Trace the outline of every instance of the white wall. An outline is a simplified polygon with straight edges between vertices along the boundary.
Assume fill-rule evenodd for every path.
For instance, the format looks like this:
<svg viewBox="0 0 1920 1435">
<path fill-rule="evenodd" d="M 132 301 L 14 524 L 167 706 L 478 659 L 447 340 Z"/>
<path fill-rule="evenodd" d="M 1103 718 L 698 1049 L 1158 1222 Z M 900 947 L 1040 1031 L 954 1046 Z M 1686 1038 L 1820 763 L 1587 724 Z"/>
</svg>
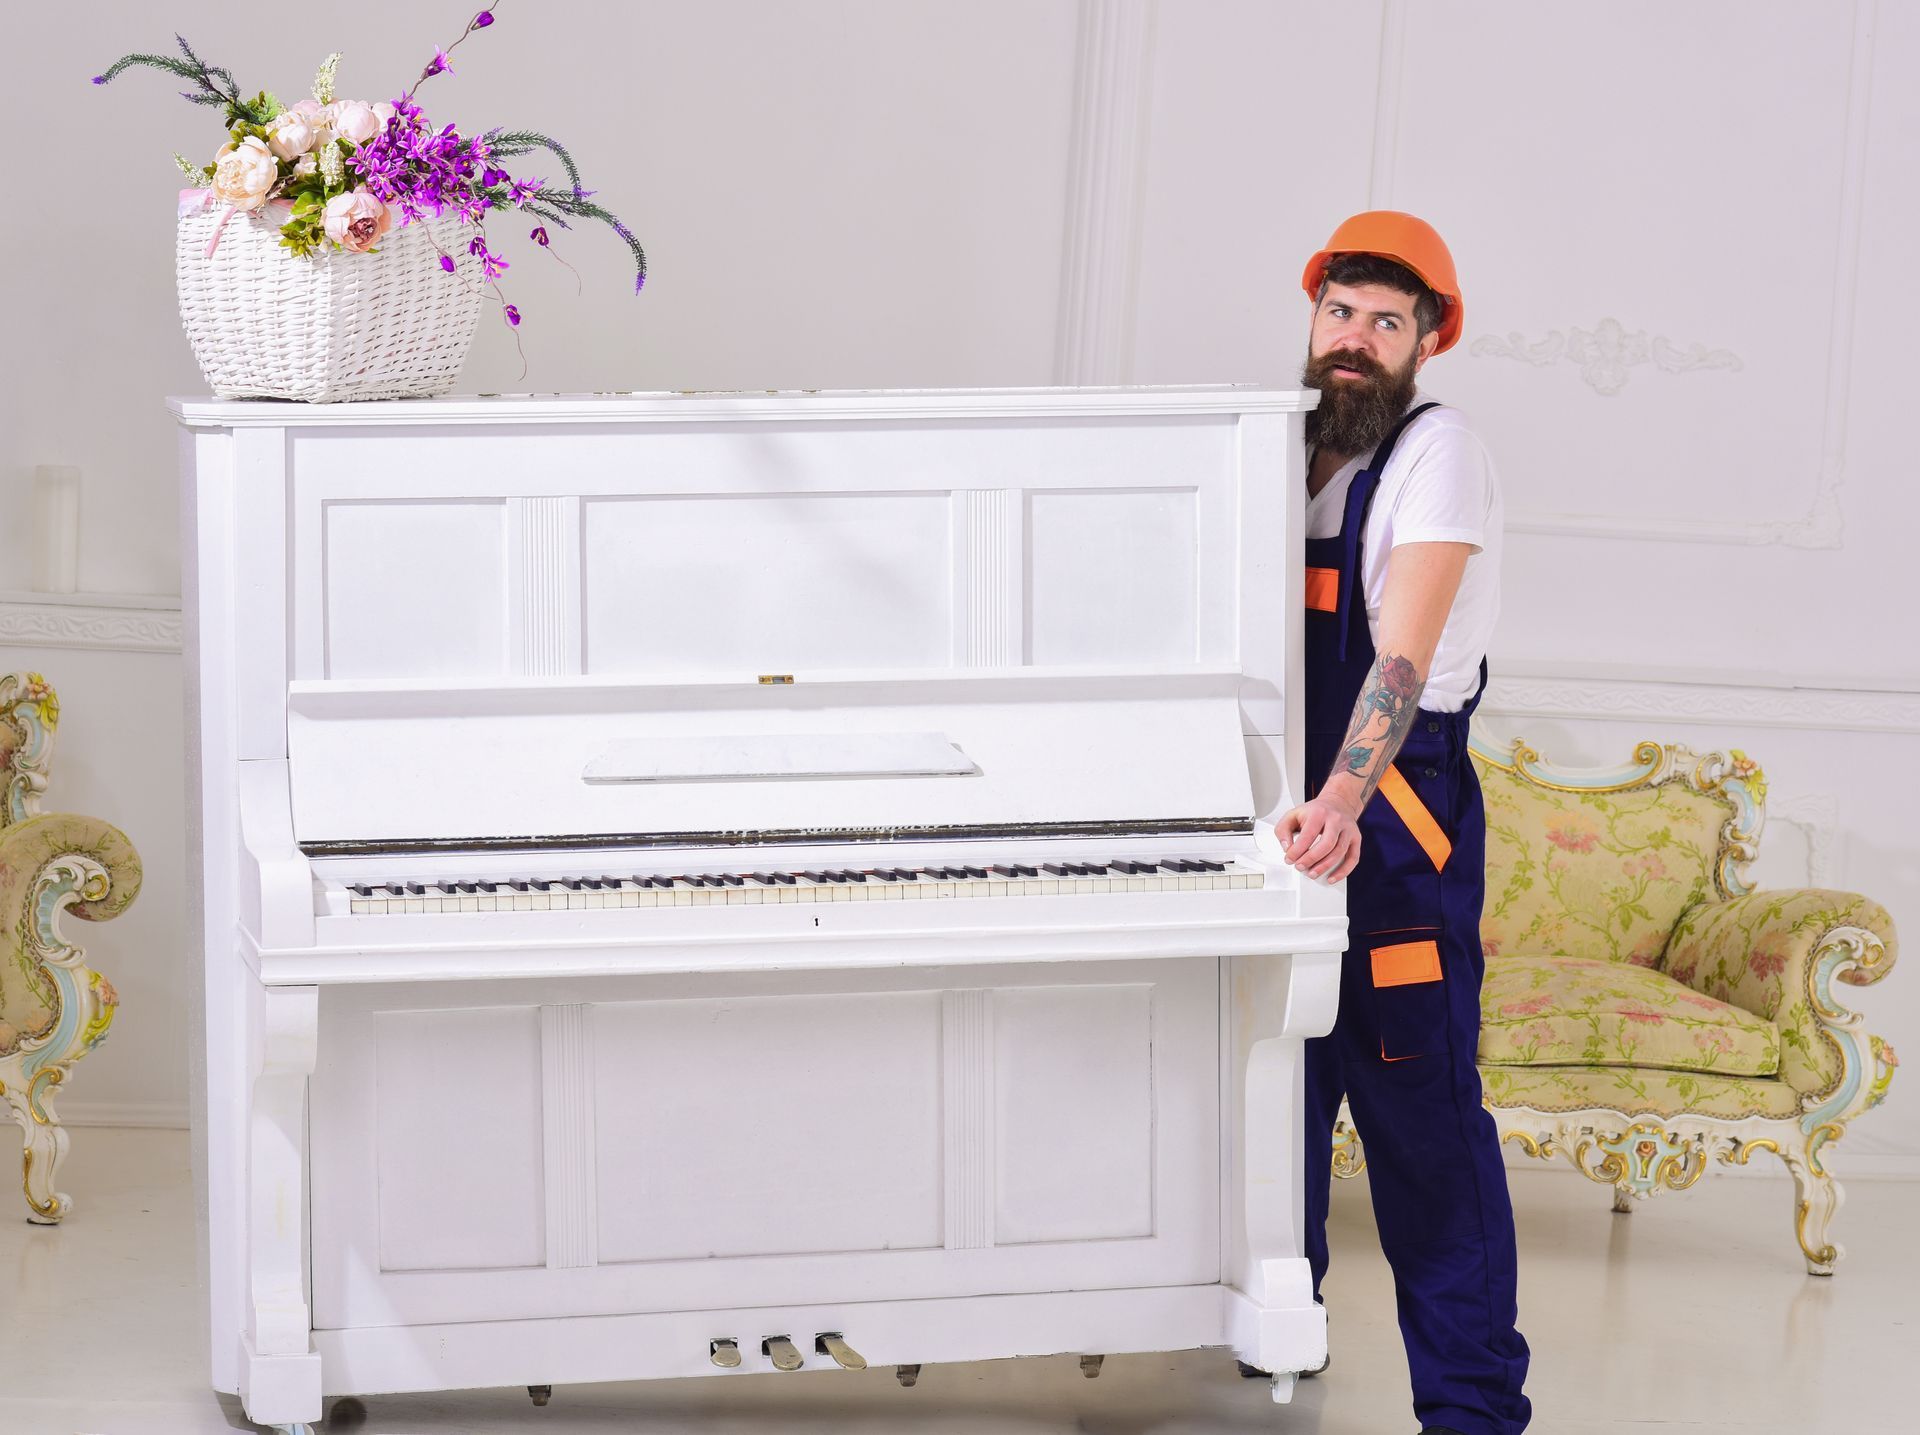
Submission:
<svg viewBox="0 0 1920 1435">
<path fill-rule="evenodd" d="M 1920 596 L 1906 548 L 1920 510 L 1903 447 L 1920 102 L 1902 78 L 1920 62 L 1920 13 L 1888 0 L 1538 6 L 1518 0 L 1276 4 L 1261 0 L 736 4 L 509 4 L 420 98 L 463 125 L 535 124 L 569 143 L 594 187 L 647 241 L 656 277 L 631 299 L 617 242 L 586 230 L 559 239 L 585 286 L 502 225 L 530 372 L 501 324 L 485 322 L 463 391 L 1296 380 L 1306 324 L 1298 269 L 1339 217 L 1375 205 L 1428 215 L 1453 243 L 1467 297 L 1467 340 L 1426 372 L 1427 389 L 1476 413 L 1501 463 L 1512 533 L 1485 726 L 1569 762 L 1619 760 L 1641 736 L 1746 749 L 1767 768 L 1773 809 L 1760 876 L 1869 891 L 1920 931 L 1920 845 L 1911 818 L 1920 660 L 1903 620 Z M 9 364 L 0 423 L 0 590 L 25 586 L 30 466 L 74 462 L 86 472 L 82 587 L 106 594 L 177 593 L 173 450 L 160 396 L 201 388 L 177 326 L 170 279 L 172 149 L 210 150 L 214 122 L 150 73 L 94 90 L 84 80 L 124 49 L 161 47 L 176 27 L 246 82 L 297 95 L 323 52 L 344 49 L 343 90 L 382 95 L 465 16 L 451 5 L 275 12 L 224 0 L 181 0 L 164 15 L 116 3 L 39 9 L 13 22 L 17 53 L 34 57 L 0 101 L 9 134 L 58 115 L 69 180 L 110 200 L 2 227 Z M 113 1040 L 82 1067 L 63 1106 L 70 1118 L 183 1112 L 179 665 L 163 623 L 138 610 L 116 631 L 145 652 L 6 646 L 45 611 L 0 602 L 0 668 L 37 666 L 60 686 L 66 710 L 53 796 L 122 823 L 148 857 L 148 891 L 128 918 L 88 935 L 126 1000 Z M 1836 1169 L 1920 1173 L 1920 1101 L 1900 1082 L 1888 1107 L 1850 1132 Z M 1893 1043 L 1920 1050 L 1920 975 L 1901 970 L 1858 1000 Z"/>
</svg>

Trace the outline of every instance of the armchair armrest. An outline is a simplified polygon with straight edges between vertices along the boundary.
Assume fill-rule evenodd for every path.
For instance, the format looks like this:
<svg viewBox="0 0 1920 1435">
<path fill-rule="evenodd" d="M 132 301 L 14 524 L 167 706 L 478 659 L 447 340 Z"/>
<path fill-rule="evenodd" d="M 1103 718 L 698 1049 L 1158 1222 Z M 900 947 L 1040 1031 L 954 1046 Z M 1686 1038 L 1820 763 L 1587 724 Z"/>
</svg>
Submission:
<svg viewBox="0 0 1920 1435">
<path fill-rule="evenodd" d="M 1897 948 L 1894 924 L 1882 905 L 1859 894 L 1813 888 L 1758 892 L 1690 909 L 1676 926 L 1666 950 L 1665 970 L 1676 980 L 1708 996 L 1736 1005 L 1776 1022 L 1781 1035 L 1781 1078 L 1801 1093 L 1806 1123 L 1842 1122 L 1884 1097 L 1896 1060 L 1890 1047 L 1865 1033 L 1861 1016 L 1836 1000 L 1834 981 L 1865 987 L 1882 979 L 1895 963 Z"/>
<path fill-rule="evenodd" d="M 84 920 L 99 921 L 117 917 L 138 896 L 143 874 L 137 853 L 125 835 L 108 823 L 79 814 L 56 813 L 33 816 L 0 831 L 0 926 L 14 952 L 0 953 L 0 961 L 21 962 L 32 994 L 58 1020 L 19 1047 L 23 1077 L 70 1061 L 103 1039 L 117 1001 L 112 986 L 86 965 L 84 951 L 69 942 L 60 929 L 59 914 L 69 911 Z"/>
</svg>

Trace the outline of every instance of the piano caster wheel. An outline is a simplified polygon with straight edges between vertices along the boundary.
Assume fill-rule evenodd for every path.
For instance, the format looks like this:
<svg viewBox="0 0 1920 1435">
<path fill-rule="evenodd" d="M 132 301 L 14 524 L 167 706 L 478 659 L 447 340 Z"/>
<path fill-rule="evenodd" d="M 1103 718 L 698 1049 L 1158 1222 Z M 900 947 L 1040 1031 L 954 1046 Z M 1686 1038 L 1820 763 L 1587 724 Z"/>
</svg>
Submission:
<svg viewBox="0 0 1920 1435">
<path fill-rule="evenodd" d="M 853 1370 L 863 1370 L 867 1368 L 866 1360 L 848 1345 L 839 1333 L 824 1333 L 816 1336 L 816 1353 L 829 1355 L 842 1368 Z"/>
<path fill-rule="evenodd" d="M 1248 1363 L 1236 1359 L 1235 1363 L 1239 1374 L 1244 1379 L 1271 1379 L 1271 1373 Z"/>
<path fill-rule="evenodd" d="M 710 1341 L 710 1360 L 714 1366 L 724 1369 L 734 1369 L 741 1365 L 741 1357 L 737 1341 L 731 1338 L 722 1338 Z"/>
<path fill-rule="evenodd" d="M 1272 1399 L 1274 1403 L 1289 1403 L 1293 1397 L 1298 1377 L 1296 1373 L 1289 1372 L 1272 1376 Z"/>
<path fill-rule="evenodd" d="M 762 1352 L 770 1357 L 775 1367 L 783 1371 L 798 1370 L 804 1363 L 804 1358 L 789 1336 L 768 1337 L 762 1344 Z"/>
<path fill-rule="evenodd" d="M 552 1397 L 552 1385 L 530 1385 L 526 1389 L 534 1407 L 546 1407 Z"/>
<path fill-rule="evenodd" d="M 895 1367 L 896 1379 L 903 1388 L 910 1388 L 916 1385 L 922 1367 L 918 1364 L 902 1364 Z"/>
<path fill-rule="evenodd" d="M 338 1398 L 329 1408 L 322 1428 L 331 1435 L 360 1430 L 368 1421 L 368 1412 L 363 1402 L 353 1395 Z"/>
<path fill-rule="evenodd" d="M 305 1423 L 282 1423 L 270 1427 L 275 1435 L 313 1435 L 313 1427 Z"/>
<path fill-rule="evenodd" d="M 1104 1355 L 1082 1355 L 1079 1360 L 1080 1370 L 1084 1377 L 1091 1379 L 1099 1376 L 1104 1359 Z"/>
</svg>

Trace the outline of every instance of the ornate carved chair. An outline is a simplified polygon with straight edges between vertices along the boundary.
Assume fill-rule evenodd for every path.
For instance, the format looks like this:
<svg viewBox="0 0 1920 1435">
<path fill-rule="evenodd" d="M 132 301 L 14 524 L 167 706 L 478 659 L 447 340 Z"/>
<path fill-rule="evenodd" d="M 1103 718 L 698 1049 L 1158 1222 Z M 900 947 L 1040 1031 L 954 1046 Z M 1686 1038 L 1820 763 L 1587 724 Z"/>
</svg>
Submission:
<svg viewBox="0 0 1920 1435">
<path fill-rule="evenodd" d="M 1556 768 L 1518 739 L 1503 753 L 1475 739 L 1472 750 L 1486 796 L 1488 884 L 1482 935 L 1487 962 L 1478 1057 L 1485 1099 L 1504 1140 L 1543 1160 L 1562 1156 L 1592 1181 L 1613 1187 L 1616 1212 L 1657 1190 L 1690 1188 L 1713 1161 L 1740 1166 L 1761 1150 L 1784 1160 L 1797 1185 L 1793 1227 L 1811 1274 L 1828 1275 L 1844 1250 L 1828 1234 L 1843 1193 L 1822 1158 L 1854 1118 L 1883 1100 L 1897 1064 L 1894 1051 L 1836 998 L 1836 983 L 1864 986 L 1881 980 L 1896 961 L 1895 929 L 1885 909 L 1865 896 L 1822 889 L 1755 891 L 1745 877 L 1762 829 L 1766 784 L 1760 769 L 1740 750 L 1699 756 L 1682 747 L 1643 742 L 1626 765 L 1611 769 Z M 1336 1134 L 1336 1173 L 1354 1175 L 1365 1163 L 1358 1140 L 1344 1124 Z"/>
<path fill-rule="evenodd" d="M 58 715 L 58 698 L 40 674 L 0 674 L 0 923 L 0 1097 L 24 1134 L 22 1182 L 33 1222 L 55 1224 L 71 1210 L 70 1199 L 55 1189 L 56 1174 L 69 1145 L 53 1106 L 53 1095 L 77 1060 L 104 1039 L 118 1001 L 112 984 L 85 963 L 85 953 L 61 934 L 64 913 L 92 922 L 117 916 L 133 901 L 141 885 L 141 865 L 125 834 L 94 817 L 40 811 Z"/>
</svg>

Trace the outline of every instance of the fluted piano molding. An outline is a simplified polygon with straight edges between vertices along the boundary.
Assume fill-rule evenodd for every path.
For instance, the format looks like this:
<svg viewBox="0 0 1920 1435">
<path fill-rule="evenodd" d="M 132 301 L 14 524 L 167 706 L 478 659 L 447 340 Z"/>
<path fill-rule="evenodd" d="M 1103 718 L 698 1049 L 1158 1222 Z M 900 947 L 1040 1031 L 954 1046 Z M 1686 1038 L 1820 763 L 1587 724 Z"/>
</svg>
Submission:
<svg viewBox="0 0 1920 1435">
<path fill-rule="evenodd" d="M 1019 495 L 1007 490 L 961 490 L 964 554 L 959 570 L 963 585 L 962 607 L 965 617 L 963 661 L 971 666 L 1018 666 L 1024 659 L 1023 582 L 1024 514 Z"/>
<path fill-rule="evenodd" d="M 1481 711 L 1500 716 L 1705 723 L 1739 729 L 1757 727 L 1920 734 L 1920 688 L 1851 685 L 1845 679 L 1828 679 L 1825 684 L 1786 685 L 1751 673 L 1695 669 L 1691 674 L 1634 674 L 1597 665 L 1587 670 L 1557 664 L 1550 672 L 1538 664 L 1495 664 Z"/>
<path fill-rule="evenodd" d="M 578 497 L 543 496 L 512 500 L 509 507 L 517 554 L 513 580 L 518 586 L 517 600 L 511 604 L 516 672 L 528 676 L 576 675 L 581 669 L 579 559 L 581 503 Z"/>
<path fill-rule="evenodd" d="M 86 594 L 48 594 L 28 592 L 0 592 L 0 646 L 176 653 L 182 648 L 182 621 L 179 598 L 160 595 Z"/>
<path fill-rule="evenodd" d="M 554 1269 L 591 1267 L 597 1262 L 597 1192 L 591 1007 L 581 1002 L 540 1006 L 541 1029 L 543 1129 L 546 1180 L 544 1186 L 547 1266 Z"/>
<path fill-rule="evenodd" d="M 949 1249 L 981 1249 L 994 1245 L 994 1202 L 993 1043 L 990 993 L 983 989 L 964 989 L 942 993 L 944 1088 L 945 1245 Z"/>
<path fill-rule="evenodd" d="M 1073 116 L 1055 365 L 1058 384 L 1121 385 L 1131 380 L 1145 162 L 1149 138 L 1157 0 L 1080 0 Z"/>
</svg>

